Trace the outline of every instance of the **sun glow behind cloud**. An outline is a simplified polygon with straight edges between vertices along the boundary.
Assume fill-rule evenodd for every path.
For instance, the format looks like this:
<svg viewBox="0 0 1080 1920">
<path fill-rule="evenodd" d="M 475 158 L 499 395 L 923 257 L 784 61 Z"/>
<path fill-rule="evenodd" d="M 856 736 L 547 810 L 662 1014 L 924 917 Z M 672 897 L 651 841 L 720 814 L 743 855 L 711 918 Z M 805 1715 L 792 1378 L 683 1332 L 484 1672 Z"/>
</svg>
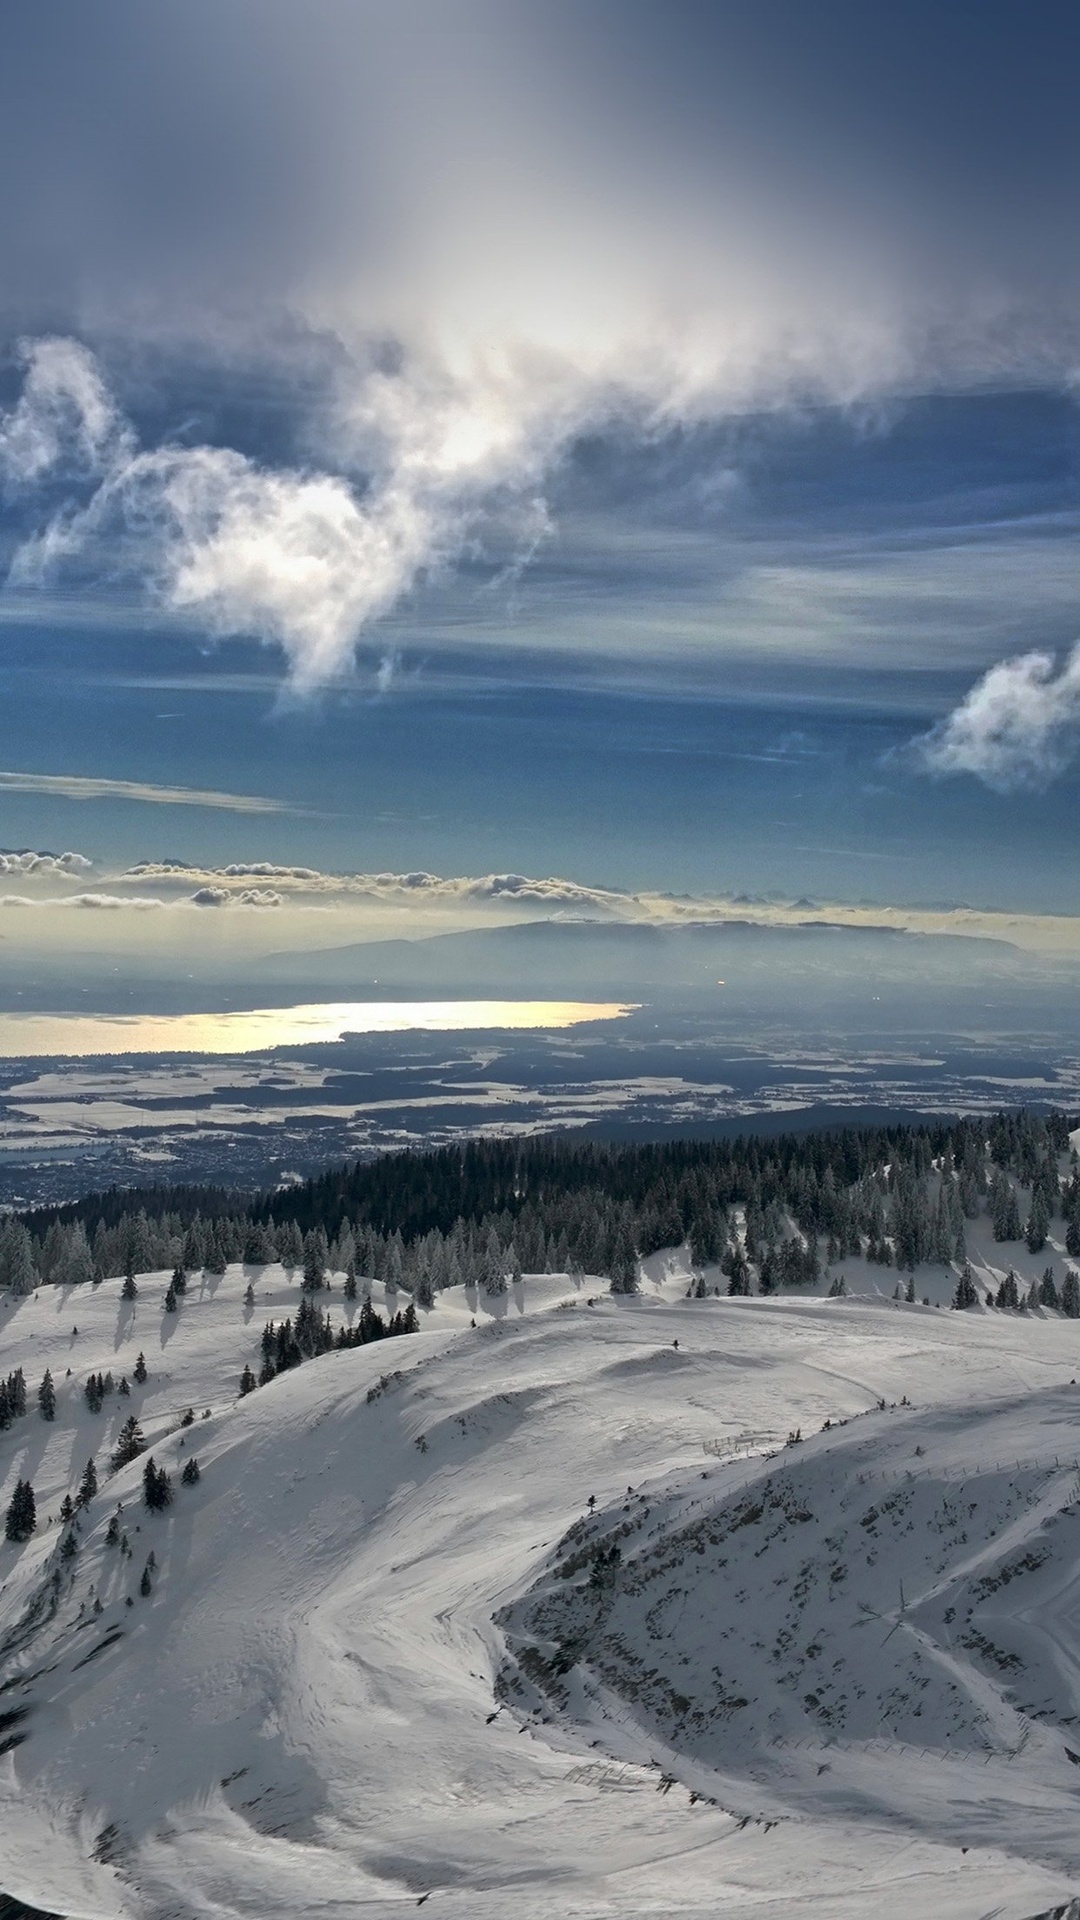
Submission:
<svg viewBox="0 0 1080 1920">
<path fill-rule="evenodd" d="M 581 436 L 615 433 L 647 445 L 737 415 L 826 405 L 868 411 L 915 390 L 1044 372 L 1063 380 L 1075 344 L 1070 306 L 1038 281 L 1004 214 L 993 232 L 972 217 L 958 164 L 927 174 L 944 129 L 904 97 L 903 47 L 883 80 L 881 40 L 824 14 L 808 47 L 796 13 L 773 5 L 755 30 L 679 18 L 667 46 L 651 42 L 636 9 L 624 10 L 614 36 L 565 7 L 499 9 L 475 0 L 434 7 L 264 5 L 124 20 L 123 59 L 105 63 L 104 95 L 88 101 L 63 68 L 56 77 L 49 180 L 69 180 L 86 229 L 53 219 L 84 287 L 77 318 L 102 350 L 56 335 L 28 341 L 24 388 L 0 425 L 0 463 L 19 498 L 41 495 L 12 577 L 18 586 L 110 572 L 210 634 L 254 636 L 282 651 L 294 685 L 310 689 L 346 673 L 357 641 L 408 596 L 468 556 L 519 566 L 549 536 L 551 478 Z M 139 435 L 119 394 L 145 352 L 320 372 L 298 456 L 289 463 L 168 430 Z M 919 140 L 867 142 L 855 98 L 836 94 L 829 35 L 876 86 L 882 129 L 923 118 Z M 95 27 L 110 47 L 122 17 L 108 9 Z M 212 205 L 196 188 L 216 169 Z M 708 90 L 693 76 L 695 38 Z"/>
</svg>

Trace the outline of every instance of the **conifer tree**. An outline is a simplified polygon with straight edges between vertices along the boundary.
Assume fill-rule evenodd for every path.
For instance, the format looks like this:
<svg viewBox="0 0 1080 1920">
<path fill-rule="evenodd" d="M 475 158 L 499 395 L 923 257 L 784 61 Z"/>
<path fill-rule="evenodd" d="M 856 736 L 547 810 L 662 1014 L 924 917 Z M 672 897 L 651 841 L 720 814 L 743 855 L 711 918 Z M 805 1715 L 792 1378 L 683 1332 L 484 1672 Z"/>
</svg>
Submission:
<svg viewBox="0 0 1080 1920">
<path fill-rule="evenodd" d="M 225 1273 L 227 1265 L 226 1252 L 218 1222 L 214 1221 L 211 1225 L 206 1238 L 206 1248 L 202 1267 L 206 1273 L 219 1277 Z"/>
<path fill-rule="evenodd" d="M 1039 1284 L 1038 1293 L 1039 1305 L 1055 1309 L 1060 1305 L 1055 1280 L 1054 1269 L 1049 1265 L 1044 1271 Z"/>
<path fill-rule="evenodd" d="M 250 1365 L 245 1364 L 239 1385 L 239 1396 L 244 1397 L 255 1389 L 257 1382 Z"/>
<path fill-rule="evenodd" d="M 121 1291 L 121 1299 L 127 1302 L 133 1302 L 138 1296 L 138 1289 L 133 1270 L 129 1270 L 125 1276 L 123 1287 Z"/>
<path fill-rule="evenodd" d="M 172 1489 L 170 1477 L 164 1468 L 158 1469 L 151 1454 L 145 1465 L 143 1479 L 144 1503 L 150 1511 L 163 1511 L 172 1501 Z"/>
<path fill-rule="evenodd" d="M 27 1228 L 18 1219 L 8 1218 L 0 1228 L 0 1286 L 17 1295 L 26 1295 L 33 1291 L 38 1279 L 33 1257 L 33 1244 Z"/>
<path fill-rule="evenodd" d="M 970 1266 L 966 1264 L 957 1282 L 952 1304 L 954 1308 L 962 1310 L 978 1306 L 979 1298 Z"/>
<path fill-rule="evenodd" d="M 5 1525 L 5 1537 L 9 1542 L 22 1543 L 31 1537 L 36 1528 L 36 1504 L 33 1489 L 29 1480 L 18 1479 L 17 1483 L 7 1510 Z"/>
<path fill-rule="evenodd" d="M 303 1264 L 303 1242 L 299 1227 L 295 1220 L 289 1220 L 279 1234 L 279 1256 L 283 1267 L 287 1270 L 294 1270 Z"/>
<path fill-rule="evenodd" d="M 186 1462 L 181 1474 L 181 1480 L 184 1485 L 195 1485 L 201 1480 L 201 1473 L 197 1459 L 193 1456 Z"/>
<path fill-rule="evenodd" d="M 96 1468 L 92 1457 L 86 1462 L 76 1499 L 76 1504 L 83 1507 L 88 1506 L 97 1493 L 98 1489 L 98 1482 Z"/>
<path fill-rule="evenodd" d="M 321 1227 L 306 1234 L 303 1243 L 303 1270 L 302 1287 L 309 1293 L 321 1290 L 325 1279 L 328 1251 L 325 1233 Z"/>
<path fill-rule="evenodd" d="M 1080 1318 L 1080 1286 L 1075 1271 L 1070 1270 L 1064 1281 L 1061 1297 L 1061 1309 L 1065 1316 L 1071 1318 Z"/>
<path fill-rule="evenodd" d="M 1020 1305 L 1017 1275 L 1011 1268 L 997 1290 L 995 1303 L 998 1308 L 1005 1309 L 1017 1309 Z"/>
<path fill-rule="evenodd" d="M 1033 1254 L 1040 1252 L 1045 1245 L 1050 1223 L 1049 1211 L 1042 1191 L 1035 1191 L 1033 1195 L 1025 1235 L 1028 1251 Z"/>
<path fill-rule="evenodd" d="M 144 1354 L 140 1351 L 133 1369 L 133 1377 L 138 1385 L 144 1385 L 148 1376 Z"/>
<path fill-rule="evenodd" d="M 189 1224 L 184 1237 L 181 1259 L 185 1272 L 197 1273 L 203 1268 L 204 1258 L 204 1239 L 202 1222 L 200 1216 L 196 1215 L 195 1219 Z"/>
<path fill-rule="evenodd" d="M 139 1424 L 135 1415 L 131 1415 L 122 1428 L 115 1448 L 111 1456 L 111 1467 L 116 1471 L 128 1464 L 145 1450 L 145 1441 Z"/>
<path fill-rule="evenodd" d="M 142 1597 L 149 1597 L 152 1593 L 152 1585 L 151 1572 L 149 1562 L 143 1569 L 140 1581 L 139 1591 Z"/>
<path fill-rule="evenodd" d="M 169 1285 L 165 1293 L 163 1306 L 166 1313 L 175 1314 L 178 1308 L 178 1298 L 174 1279 Z"/>
</svg>

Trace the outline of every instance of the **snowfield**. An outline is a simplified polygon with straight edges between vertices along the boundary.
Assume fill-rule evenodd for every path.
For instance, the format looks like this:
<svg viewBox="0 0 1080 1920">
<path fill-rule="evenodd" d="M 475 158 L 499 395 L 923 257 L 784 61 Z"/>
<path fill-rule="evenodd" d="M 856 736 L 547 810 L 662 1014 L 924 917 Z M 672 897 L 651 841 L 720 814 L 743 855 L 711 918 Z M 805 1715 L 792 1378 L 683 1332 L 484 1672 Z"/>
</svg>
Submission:
<svg viewBox="0 0 1080 1920">
<path fill-rule="evenodd" d="M 846 1262 L 848 1298 L 688 1299 L 685 1256 L 654 1256 L 639 1299 L 613 1299 L 598 1281 L 531 1276 L 498 1301 L 458 1288 L 441 1295 L 419 1334 L 324 1356 L 238 1400 L 265 1319 L 296 1312 L 300 1280 L 272 1267 L 192 1280 L 177 1315 L 161 1311 L 168 1275 L 143 1276 L 132 1304 L 115 1281 L 75 1292 L 47 1288 L 0 1307 L 0 1374 L 25 1368 L 30 1410 L 0 1437 L 0 1499 L 29 1477 L 37 1494 L 39 1528 L 27 1545 L 0 1544 L 0 1892 L 70 1920 L 233 1920 L 234 1915 L 378 1919 L 416 1906 L 456 1920 L 625 1920 L 670 1915 L 839 1920 L 1022 1920 L 1066 1908 L 1080 1884 L 1080 1324 L 1050 1312 L 961 1312 L 891 1301 L 896 1273 Z M 110 1475 L 107 1458 L 130 1411 L 174 1483 L 173 1505 L 152 1515 L 141 1501 L 143 1458 Z M 66 1561 L 57 1511 L 93 1454 L 101 1483 Z M 1062 1253 L 986 1247 L 974 1265 L 983 1289 L 1012 1261 L 1025 1281 Z M 149 1378 L 92 1414 L 82 1388 L 92 1370 L 130 1378 L 142 1350 Z M 58 1387 L 55 1423 L 39 1418 L 35 1389 L 47 1364 Z M 918 1292 L 945 1301 L 956 1276 L 921 1272 Z M 118 1502 L 131 1555 L 105 1541 Z M 347 1309 L 339 1278 L 321 1300 L 337 1321 Z M 202 1479 L 182 1486 L 178 1469 L 195 1455 Z"/>
</svg>

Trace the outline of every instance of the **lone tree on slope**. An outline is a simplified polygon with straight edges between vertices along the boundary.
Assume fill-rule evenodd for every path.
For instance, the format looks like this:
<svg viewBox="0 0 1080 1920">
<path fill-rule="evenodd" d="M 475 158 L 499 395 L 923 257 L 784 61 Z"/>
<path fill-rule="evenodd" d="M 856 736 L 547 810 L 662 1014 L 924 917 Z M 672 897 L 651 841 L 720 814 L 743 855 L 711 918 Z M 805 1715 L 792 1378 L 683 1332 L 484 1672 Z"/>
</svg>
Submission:
<svg viewBox="0 0 1080 1920">
<path fill-rule="evenodd" d="M 29 1481 L 20 1479 L 17 1483 L 7 1511 L 5 1526 L 5 1538 L 10 1542 L 21 1543 L 30 1538 L 36 1528 L 36 1504 L 32 1486 Z"/>
<path fill-rule="evenodd" d="M 143 1479 L 144 1501 L 150 1511 L 163 1511 L 172 1501 L 172 1487 L 170 1477 L 164 1469 L 158 1469 L 152 1455 L 147 1461 L 144 1471 Z"/>
<path fill-rule="evenodd" d="M 41 1417 L 47 1421 L 51 1421 L 55 1419 L 56 1403 L 55 1389 L 50 1371 L 47 1367 L 38 1391 L 38 1403 Z"/>
<path fill-rule="evenodd" d="M 128 1464 L 144 1451 L 146 1443 L 139 1424 L 135 1415 L 131 1415 L 125 1423 L 118 1437 L 117 1444 L 111 1456 L 111 1465 L 114 1471 L 118 1470 Z"/>
</svg>

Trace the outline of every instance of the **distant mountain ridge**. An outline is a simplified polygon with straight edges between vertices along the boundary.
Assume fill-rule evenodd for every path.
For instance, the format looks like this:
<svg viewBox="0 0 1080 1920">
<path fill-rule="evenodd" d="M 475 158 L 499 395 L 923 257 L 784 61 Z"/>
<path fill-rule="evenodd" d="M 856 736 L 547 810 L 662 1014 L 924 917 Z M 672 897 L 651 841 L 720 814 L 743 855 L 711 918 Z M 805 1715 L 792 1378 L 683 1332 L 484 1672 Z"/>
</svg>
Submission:
<svg viewBox="0 0 1080 1920">
<path fill-rule="evenodd" d="M 280 952 L 256 963 L 257 972 L 269 980 L 306 978 L 313 984 L 361 990 L 371 987 L 452 991 L 528 991 L 563 996 L 573 991 L 620 991 L 654 987 L 688 988 L 715 985 L 717 968 L 745 965 L 756 972 L 766 965 L 797 972 L 823 965 L 864 976 L 868 961 L 906 969 L 917 960 L 954 972 L 959 962 L 1011 962 L 1019 951 L 1008 942 L 979 937 L 921 934 L 882 925 L 854 926 L 832 922 L 810 922 L 792 926 L 768 926 L 750 919 L 665 925 L 549 918 L 479 930 L 349 945 L 312 952 Z"/>
</svg>

